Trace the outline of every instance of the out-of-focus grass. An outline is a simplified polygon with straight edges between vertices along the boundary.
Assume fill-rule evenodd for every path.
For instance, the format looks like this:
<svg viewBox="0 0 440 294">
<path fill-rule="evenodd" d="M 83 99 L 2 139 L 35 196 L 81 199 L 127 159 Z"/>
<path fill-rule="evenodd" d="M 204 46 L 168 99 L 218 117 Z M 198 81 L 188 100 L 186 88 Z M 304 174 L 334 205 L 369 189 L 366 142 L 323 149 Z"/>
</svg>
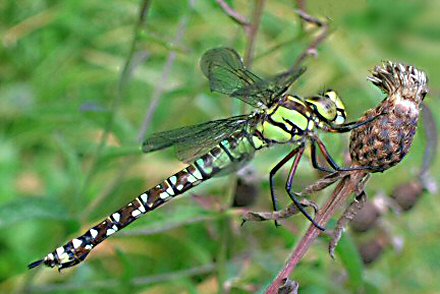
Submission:
<svg viewBox="0 0 440 294">
<path fill-rule="evenodd" d="M 203 185 L 194 193 L 205 196 L 212 209 L 201 208 L 190 196 L 177 201 L 141 219 L 123 234 L 115 236 L 98 247 L 82 266 L 59 273 L 50 269 L 27 270 L 25 266 L 77 235 L 148 188 L 182 167 L 170 151 L 142 156 L 137 139 L 153 93 L 163 86 L 163 93 L 147 133 L 236 114 L 238 107 L 228 98 L 212 94 L 198 67 L 198 59 L 205 50 L 218 46 L 230 46 L 243 53 L 247 40 L 241 29 L 222 12 L 214 1 L 154 1 L 145 28 L 140 35 L 134 60 L 134 68 L 117 108 L 111 113 L 111 106 L 118 94 L 118 83 L 123 65 L 127 58 L 139 9 L 139 1 L 2 1 L 0 8 L 1 51 L 0 61 L 0 276 L 2 293 L 11 291 L 103 293 L 139 292 L 158 293 L 192 292 L 211 293 L 216 291 L 219 272 L 238 293 L 251 292 L 266 285 L 281 266 L 290 249 L 301 233 L 292 234 L 290 229 L 307 224 L 301 217 L 293 217 L 283 228 L 275 229 L 270 223 L 249 224 L 239 229 L 240 217 L 229 210 L 225 215 L 216 210 L 227 192 L 227 179 L 217 179 Z M 440 3 L 436 1 L 387 1 L 374 1 L 312 1 L 308 4 L 313 15 L 330 18 L 332 34 L 319 50 L 319 59 L 308 60 L 308 70 L 292 91 L 304 95 L 313 94 L 328 86 L 338 90 L 346 103 L 352 121 L 382 99 L 383 95 L 365 80 L 368 70 L 383 60 L 405 61 L 428 72 L 432 93 L 425 101 L 435 113 L 439 109 L 440 47 Z M 438 232 L 440 207 L 436 198 L 426 194 L 414 210 L 400 217 L 386 217 L 392 234 L 406 241 L 401 252 L 390 250 L 374 265 L 366 269 L 356 262 L 350 239 L 345 240 L 346 255 L 334 262 L 327 256 L 325 242 L 314 246 L 292 278 L 301 282 L 302 293 L 349 293 L 365 285 L 370 293 L 433 293 L 440 289 L 439 275 L 440 239 Z M 264 76 L 286 69 L 305 47 L 311 36 L 301 35 L 297 16 L 293 12 L 292 1 L 267 1 L 257 41 L 254 70 Z M 369 185 L 370 196 L 376 191 L 387 191 L 415 175 L 420 166 L 425 142 L 420 131 L 411 152 L 401 165 L 383 174 L 375 175 Z M 262 196 L 255 209 L 270 209 L 266 177 L 270 169 L 288 148 L 282 147 L 259 156 L 253 163 L 262 178 Z M 115 116 L 109 141 L 98 158 L 94 157 L 109 115 Z M 341 163 L 347 138 L 325 135 L 331 149 Z M 301 164 L 299 181 L 313 179 L 314 173 L 306 160 Z M 167 81 L 163 82 L 165 64 L 171 51 L 177 54 Z M 253 7 L 247 1 L 230 1 L 243 15 L 248 15 Z M 176 41 L 177 29 L 186 21 L 181 43 Z M 225 217 L 232 226 L 225 238 Z M 439 175 L 439 164 L 434 164 L 432 174 Z M 214 264 L 223 255 L 225 262 Z M 279 177 L 279 192 L 284 185 Z"/>
</svg>

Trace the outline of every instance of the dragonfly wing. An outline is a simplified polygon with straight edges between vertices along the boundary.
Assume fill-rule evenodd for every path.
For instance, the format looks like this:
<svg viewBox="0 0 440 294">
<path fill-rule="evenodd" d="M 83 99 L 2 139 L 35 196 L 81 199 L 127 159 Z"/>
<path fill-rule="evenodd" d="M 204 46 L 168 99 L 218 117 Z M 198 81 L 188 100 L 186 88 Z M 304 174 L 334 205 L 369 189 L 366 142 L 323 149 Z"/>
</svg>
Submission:
<svg viewBox="0 0 440 294">
<path fill-rule="evenodd" d="M 208 50 L 202 57 L 200 61 L 200 67 L 205 76 L 209 79 L 211 91 L 228 95 L 241 100 L 255 107 L 261 107 L 265 100 L 261 100 L 260 96 L 252 95 L 237 95 L 237 91 L 246 92 L 245 89 L 257 84 L 261 86 L 257 87 L 262 89 L 266 82 L 251 72 L 245 69 L 241 58 L 237 52 L 230 48 L 221 47 Z"/>
<path fill-rule="evenodd" d="M 305 66 L 297 69 L 287 71 L 277 75 L 268 81 L 269 87 L 272 91 L 274 96 L 280 96 L 300 77 L 306 70 Z"/>
<path fill-rule="evenodd" d="M 144 152 L 150 152 L 174 146 L 176 148 L 177 156 L 181 161 L 188 162 L 206 153 L 221 141 L 236 131 L 241 129 L 245 129 L 253 121 L 249 117 L 249 115 L 242 115 L 234 117 L 212 121 L 196 125 L 189 126 L 154 134 L 145 140 L 142 148 Z"/>
<path fill-rule="evenodd" d="M 242 62 L 241 58 L 237 52 L 230 48 L 226 48 L 222 47 L 220 48 L 214 48 L 209 50 L 205 52 L 201 58 L 200 63 L 200 67 L 204 75 L 211 81 L 211 78 L 218 83 L 213 83 L 212 88 L 213 91 L 218 91 L 228 95 L 233 92 L 236 88 L 235 83 L 235 76 L 231 74 L 230 79 L 231 83 L 227 83 L 228 81 L 220 79 L 216 79 L 216 70 L 219 70 L 218 74 L 224 74 L 225 80 L 228 76 L 228 72 L 234 72 L 245 68 Z M 224 73 L 220 71 L 223 69 Z"/>
<path fill-rule="evenodd" d="M 272 105 L 277 102 L 288 89 L 293 82 L 294 82 L 305 72 L 306 68 L 300 68 L 292 72 L 293 71 L 287 71 L 280 74 L 266 81 L 262 81 L 251 85 L 245 88 L 240 89 L 231 94 L 232 97 L 239 96 L 251 96 L 258 100 L 263 102 L 266 106 Z"/>
</svg>

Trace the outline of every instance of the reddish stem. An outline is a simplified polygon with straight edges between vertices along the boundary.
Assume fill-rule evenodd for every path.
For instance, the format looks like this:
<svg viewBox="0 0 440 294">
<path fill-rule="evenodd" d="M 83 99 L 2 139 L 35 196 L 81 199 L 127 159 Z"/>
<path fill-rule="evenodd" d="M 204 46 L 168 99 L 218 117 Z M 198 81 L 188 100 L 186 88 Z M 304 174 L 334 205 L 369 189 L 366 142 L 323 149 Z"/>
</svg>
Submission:
<svg viewBox="0 0 440 294">
<path fill-rule="evenodd" d="M 348 198 L 356 191 L 358 185 L 366 174 L 364 171 L 355 171 L 341 180 L 332 194 L 331 198 L 327 201 L 325 205 L 317 214 L 315 219 L 318 224 L 325 227 L 329 221 L 340 207 L 347 202 Z M 300 261 L 304 256 L 316 238 L 320 235 L 321 231 L 313 225 L 311 225 L 303 238 L 302 238 L 289 258 L 284 268 L 280 272 L 269 288 L 266 293 L 273 294 L 278 293 L 279 289 L 289 277 Z"/>
</svg>

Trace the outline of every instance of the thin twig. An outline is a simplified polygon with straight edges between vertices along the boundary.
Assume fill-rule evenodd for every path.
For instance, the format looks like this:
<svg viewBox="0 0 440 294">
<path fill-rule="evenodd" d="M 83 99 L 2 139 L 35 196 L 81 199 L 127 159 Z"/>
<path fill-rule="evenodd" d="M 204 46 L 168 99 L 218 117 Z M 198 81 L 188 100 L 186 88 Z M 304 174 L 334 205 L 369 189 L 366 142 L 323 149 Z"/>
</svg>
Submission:
<svg viewBox="0 0 440 294">
<path fill-rule="evenodd" d="M 255 6 L 253 11 L 252 20 L 250 24 L 246 27 L 247 41 L 246 49 L 243 57 L 244 61 L 244 65 L 249 69 L 251 68 L 254 60 L 255 54 L 255 47 L 257 34 L 261 23 L 262 14 L 263 12 L 266 0 L 256 0 Z M 243 102 L 241 112 L 246 113 L 248 109 L 248 105 Z"/>
<path fill-rule="evenodd" d="M 318 19 L 311 16 L 303 10 L 299 9 L 295 11 L 305 22 L 310 23 L 322 28 L 322 32 L 315 39 L 303 52 L 297 59 L 293 66 L 291 67 L 290 71 L 293 71 L 299 68 L 308 56 L 317 56 L 317 49 L 320 44 L 328 37 L 329 27 L 327 23 L 323 22 Z"/>
<path fill-rule="evenodd" d="M 162 282 L 169 282 L 174 280 L 212 273 L 215 269 L 215 264 L 213 263 L 179 271 L 155 275 L 154 276 L 140 277 L 134 278 L 125 282 L 133 286 L 140 286 L 149 285 Z M 25 289 L 27 293 L 41 293 L 60 292 L 84 290 L 85 289 L 89 290 L 93 289 L 100 290 L 116 288 L 121 286 L 120 281 L 113 279 L 109 280 L 105 280 L 86 283 L 55 284 L 49 284 L 44 286 Z"/>
<path fill-rule="evenodd" d="M 298 0 L 296 1 L 298 9 L 303 11 L 307 11 L 306 4 L 306 0 Z"/>
<path fill-rule="evenodd" d="M 221 231 L 220 248 L 217 257 L 218 271 L 217 276 L 219 288 L 219 293 L 222 293 L 226 291 L 225 287 L 225 283 L 227 280 L 227 274 L 226 267 L 227 253 L 231 242 L 230 238 L 231 234 L 230 229 L 230 218 L 225 218 L 220 224 Z M 256 38 L 261 21 L 262 14 L 264 9 L 265 0 L 257 0 L 253 11 L 251 23 L 243 26 L 244 29 L 247 35 L 247 43 L 244 58 L 244 63 L 247 68 L 251 68 L 254 55 L 254 50 Z M 227 196 L 228 201 L 225 203 L 231 204 L 237 185 L 237 176 L 233 176 L 231 180 L 233 183 L 228 190 Z M 243 103 L 243 112 L 246 112 L 246 105 Z M 220 6 L 222 1 L 219 1 Z"/>
<path fill-rule="evenodd" d="M 126 231 L 121 231 L 117 237 L 128 236 L 147 236 L 165 232 L 180 227 L 203 222 L 213 222 L 225 217 L 225 215 L 229 217 L 235 218 L 243 214 L 243 209 L 227 209 L 222 213 L 218 213 L 204 216 L 194 217 L 180 221 L 162 224 L 162 222 L 160 226 L 154 227 L 147 229 L 138 229 Z"/>
<path fill-rule="evenodd" d="M 140 31 L 146 23 L 147 17 L 152 0 L 144 0 L 142 3 L 139 16 L 138 21 L 134 29 L 134 35 L 131 44 L 130 50 L 123 68 L 119 81 L 117 94 L 113 100 L 109 112 L 109 116 L 105 125 L 103 134 L 96 150 L 92 158 L 92 163 L 90 168 L 85 177 L 84 183 L 79 191 L 79 195 L 82 195 L 84 191 L 88 186 L 92 179 L 92 178 L 96 171 L 100 157 L 107 142 L 113 125 L 115 115 L 123 98 L 126 87 L 130 77 L 130 75 L 134 68 L 133 59 L 136 51 L 136 47 Z"/>
<path fill-rule="evenodd" d="M 426 141 L 427 141 L 424 154 L 422 167 L 419 173 L 418 178 L 422 183 L 425 189 L 427 189 L 431 193 L 435 193 L 438 189 L 437 184 L 431 175 L 429 170 L 432 165 L 435 161 L 437 153 L 438 141 L 438 130 L 431 109 L 425 103 L 422 109 L 423 113 L 424 130 Z"/>
<path fill-rule="evenodd" d="M 336 226 L 331 235 L 331 240 L 329 244 L 329 253 L 331 258 L 335 259 L 335 250 L 348 224 L 355 218 L 359 211 L 363 208 L 365 203 L 367 200 L 367 195 L 363 190 L 351 203 L 345 210 L 342 215 L 337 222 Z"/>
<path fill-rule="evenodd" d="M 167 57 L 167 61 L 165 66 L 160 80 L 152 96 L 151 102 L 147 111 L 144 118 L 143 123 L 138 135 L 139 142 L 143 142 L 148 129 L 151 123 L 154 114 L 159 104 L 167 83 L 175 61 L 177 55 L 176 51 L 171 51 Z M 179 25 L 176 35 L 175 39 L 173 42 L 175 49 L 181 43 L 186 31 L 188 23 L 188 17 L 184 16 Z"/>
<path fill-rule="evenodd" d="M 290 204 L 287 208 L 280 210 L 268 212 L 258 212 L 248 211 L 242 215 L 242 226 L 248 221 L 256 222 L 272 220 L 270 221 L 277 221 L 288 218 L 300 212 L 296 205 Z M 315 202 L 305 199 L 301 199 L 301 205 L 305 207 L 313 207 L 315 214 L 319 209 L 318 205 Z"/>
<path fill-rule="evenodd" d="M 144 119 L 142 126 L 138 134 L 138 139 L 143 142 L 146 131 L 151 123 L 152 118 L 158 106 L 164 90 L 165 90 L 165 85 L 169 78 L 170 73 L 176 57 L 176 52 L 172 51 L 168 56 L 166 64 L 162 73 L 162 76 L 152 96 L 153 97 Z M 110 196 L 112 191 L 120 184 L 129 167 L 135 162 L 136 158 L 127 158 L 122 164 L 117 176 L 114 177 L 114 181 L 107 186 L 106 190 L 89 205 L 84 214 L 83 217 L 87 217 L 98 206 Z M 184 16 L 177 31 L 175 39 L 173 40 L 174 48 L 181 42 L 185 33 L 188 21 L 188 17 Z"/>
<path fill-rule="evenodd" d="M 249 211 L 243 214 L 242 217 L 243 220 L 242 225 L 248 221 L 256 222 L 272 220 L 273 221 L 277 221 L 289 218 L 294 215 L 300 213 L 295 203 L 291 203 L 289 206 L 281 210 L 268 212 L 257 212 Z M 344 172 L 335 172 L 324 177 L 306 187 L 300 192 L 295 194 L 300 197 L 307 196 L 314 193 L 318 192 L 326 188 L 332 184 L 350 174 L 350 172 Z M 312 207 L 315 211 L 315 215 L 319 208 L 316 203 L 310 200 L 304 199 L 301 200 L 301 204 L 306 207 Z"/>
<path fill-rule="evenodd" d="M 227 15 L 234 21 L 245 28 L 245 31 L 250 24 L 248 20 L 244 16 L 240 14 L 231 7 L 223 0 L 216 0 L 216 1 Z"/>
<path fill-rule="evenodd" d="M 247 40 L 248 42 L 246 47 L 246 51 L 244 55 L 244 63 L 247 68 L 251 68 L 253 60 L 255 48 L 257 34 L 261 23 L 262 15 L 267 0 L 256 0 L 255 7 L 253 11 L 252 20 L 247 33 L 248 37 Z"/>
<path fill-rule="evenodd" d="M 343 178 L 333 192 L 332 197 L 328 200 L 323 208 L 317 214 L 315 220 L 320 226 L 325 227 L 331 218 L 337 211 L 357 189 L 359 184 L 366 175 L 365 171 L 353 171 L 347 176 Z M 289 277 L 297 265 L 304 256 L 316 238 L 320 235 L 321 231 L 313 225 L 311 225 L 303 238 L 299 242 L 294 251 L 290 256 L 285 266 L 270 286 L 266 293 L 274 294 L 278 292 L 279 288 L 283 285 L 283 281 Z"/>
</svg>

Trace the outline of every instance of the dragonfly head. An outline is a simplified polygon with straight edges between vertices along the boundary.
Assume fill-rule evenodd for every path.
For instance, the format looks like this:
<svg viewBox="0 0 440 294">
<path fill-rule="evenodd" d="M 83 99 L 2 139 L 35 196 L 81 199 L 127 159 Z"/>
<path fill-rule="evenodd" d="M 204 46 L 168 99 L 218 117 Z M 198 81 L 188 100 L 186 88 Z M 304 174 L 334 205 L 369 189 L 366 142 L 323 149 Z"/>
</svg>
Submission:
<svg viewBox="0 0 440 294">
<path fill-rule="evenodd" d="M 338 95 L 334 90 L 327 90 L 320 95 L 308 97 L 304 100 L 314 111 L 319 117 L 324 119 L 329 122 L 339 125 L 344 123 L 346 119 L 346 114 L 345 107 L 342 101 Z"/>
</svg>

